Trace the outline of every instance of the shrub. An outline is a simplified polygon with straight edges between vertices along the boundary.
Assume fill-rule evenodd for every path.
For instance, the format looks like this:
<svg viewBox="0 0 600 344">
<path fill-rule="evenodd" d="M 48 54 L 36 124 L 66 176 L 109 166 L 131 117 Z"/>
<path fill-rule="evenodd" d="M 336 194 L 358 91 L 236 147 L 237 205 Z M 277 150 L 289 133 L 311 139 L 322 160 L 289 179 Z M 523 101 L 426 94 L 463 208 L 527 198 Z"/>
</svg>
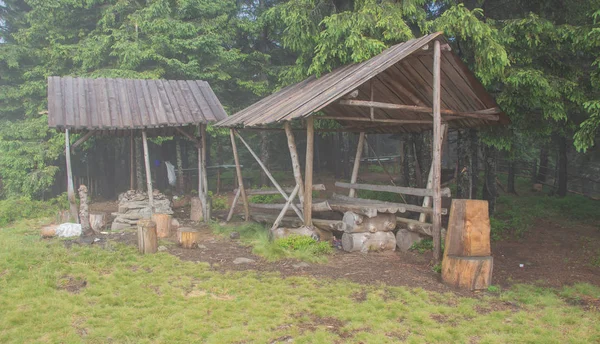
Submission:
<svg viewBox="0 0 600 344">
<path fill-rule="evenodd" d="M 228 201 L 226 196 L 220 196 L 214 195 L 210 190 L 209 192 L 209 196 L 212 202 L 212 209 L 215 210 L 224 210 L 228 208 Z"/>
<path fill-rule="evenodd" d="M 249 203 L 253 203 L 267 204 L 276 203 L 284 198 L 279 194 L 274 194 L 270 195 L 254 195 L 249 198 Z"/>
<path fill-rule="evenodd" d="M 368 165 L 368 171 L 374 173 L 384 173 L 385 171 L 383 167 L 379 165 Z"/>
<path fill-rule="evenodd" d="M 425 252 L 433 250 L 433 240 L 431 239 L 424 239 L 419 242 L 415 242 L 410 248 L 410 250 L 419 252 L 421 254 L 425 253 Z"/>
<path fill-rule="evenodd" d="M 329 254 L 332 252 L 332 248 L 328 242 L 319 242 L 312 238 L 307 236 L 292 235 L 288 237 L 275 240 L 274 244 L 282 248 L 288 250 L 299 251 L 303 251 L 317 256 Z"/>
<path fill-rule="evenodd" d="M 66 193 L 55 198 L 45 201 L 32 200 L 27 198 L 12 198 L 0 201 L 0 226 L 4 226 L 18 220 L 53 216 L 59 209 L 68 209 L 68 203 Z"/>
</svg>

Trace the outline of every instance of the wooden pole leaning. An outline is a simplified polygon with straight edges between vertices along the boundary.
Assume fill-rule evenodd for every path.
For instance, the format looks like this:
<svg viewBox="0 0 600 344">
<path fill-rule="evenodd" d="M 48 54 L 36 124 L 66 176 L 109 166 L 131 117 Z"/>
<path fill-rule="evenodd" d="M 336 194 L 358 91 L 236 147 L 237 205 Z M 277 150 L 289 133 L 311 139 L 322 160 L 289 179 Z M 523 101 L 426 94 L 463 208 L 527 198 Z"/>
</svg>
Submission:
<svg viewBox="0 0 600 344">
<path fill-rule="evenodd" d="M 426 188 L 428 189 L 432 189 L 433 179 L 433 164 L 432 162 L 428 176 Z M 442 150 L 443 148 L 443 141 L 444 143 L 446 136 L 447 138 L 447 132 L 448 128 L 447 124 L 442 124 L 441 136 L 442 146 Z M 432 201 L 431 197 L 425 197 L 423 200 L 422 206 L 426 208 L 431 206 Z M 419 217 L 419 221 L 422 222 L 426 222 L 427 220 L 427 214 L 425 213 L 421 213 Z"/>
<path fill-rule="evenodd" d="M 296 184 L 296 186 L 290 195 L 289 199 L 288 199 L 280 213 L 274 222 L 271 228 L 271 230 L 273 230 L 277 229 L 277 228 L 284 217 L 291 204 L 293 204 L 293 202 L 300 189 L 300 185 Z"/>
<path fill-rule="evenodd" d="M 232 202 L 232 204 L 227 217 L 225 222 L 229 222 L 233 216 L 234 210 L 237 204 L 240 197 L 241 192 L 241 188 L 238 188 L 237 192 L 236 193 Z"/>
<path fill-rule="evenodd" d="M 70 139 L 69 129 L 65 129 L 65 145 L 67 176 L 67 188 L 68 198 L 70 206 L 70 213 L 73 220 L 77 223 L 79 223 L 79 219 L 78 212 L 75 195 L 73 179 L 71 162 L 71 158 Z"/>
<path fill-rule="evenodd" d="M 433 167 L 433 213 L 432 217 L 433 237 L 433 251 L 434 259 L 437 263 L 441 261 L 441 194 L 441 148 L 442 142 L 441 111 L 441 50 L 440 43 L 437 39 L 434 43 L 433 76 L 433 159 L 432 163 Z"/>
<path fill-rule="evenodd" d="M 312 197 L 313 175 L 313 167 L 314 145 L 314 119 L 312 115 L 306 119 L 307 129 L 306 157 L 305 168 L 305 180 L 304 187 L 305 185 L 304 198 L 304 222 L 305 226 L 312 226 Z"/>
<path fill-rule="evenodd" d="M 294 135 L 292 131 L 290 122 L 287 120 L 284 124 L 284 127 L 287 138 L 292 164 L 294 176 L 296 183 L 300 188 L 298 192 L 300 202 L 303 206 L 304 198 L 304 184 L 300 167 L 299 157 L 297 151 Z"/>
<path fill-rule="evenodd" d="M 235 163 L 236 167 L 236 171 L 239 189 L 240 193 L 243 203 L 244 207 L 245 221 L 249 221 L 249 209 L 248 202 L 243 182 L 242 172 L 238 154 L 237 147 L 235 139 L 234 129 L 230 129 L 230 136 Z M 232 211 L 236 204 L 236 201 L 232 205 Z"/>
<path fill-rule="evenodd" d="M 357 180 L 360 166 L 360 162 L 362 157 L 362 153 L 364 145 L 365 137 L 365 133 L 361 132 L 359 136 L 359 140 L 358 142 L 357 149 L 354 162 L 353 169 L 351 177 L 351 184 L 355 184 Z M 355 189 L 350 188 L 349 193 L 349 197 L 355 197 L 356 192 Z"/>
<path fill-rule="evenodd" d="M 147 134 L 145 128 L 142 132 L 142 136 L 144 156 L 146 173 L 147 192 L 149 201 L 150 208 L 152 213 L 154 213 L 154 209 L 153 190 L 152 183 L 150 166 L 149 153 L 147 141 Z"/>
<path fill-rule="evenodd" d="M 235 132 L 236 135 L 245 146 L 263 170 L 269 179 L 275 187 L 283 197 L 286 202 L 289 198 L 287 194 L 275 179 L 267 168 L 257 155 L 251 148 L 248 143 L 244 140 L 238 132 Z M 295 204 L 291 203 L 291 207 L 302 220 L 303 217 L 302 213 Z"/>
</svg>

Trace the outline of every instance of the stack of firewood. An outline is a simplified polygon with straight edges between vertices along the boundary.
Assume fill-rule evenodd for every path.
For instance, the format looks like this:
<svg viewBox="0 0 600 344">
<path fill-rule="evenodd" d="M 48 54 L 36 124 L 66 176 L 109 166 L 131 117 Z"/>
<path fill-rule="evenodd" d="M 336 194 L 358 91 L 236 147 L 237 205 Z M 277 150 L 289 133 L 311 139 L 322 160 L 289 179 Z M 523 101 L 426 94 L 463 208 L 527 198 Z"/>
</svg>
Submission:
<svg viewBox="0 0 600 344">
<path fill-rule="evenodd" d="M 372 251 L 395 250 L 396 244 L 396 239 L 392 231 L 396 228 L 396 218 L 395 214 L 389 213 L 379 213 L 372 217 L 357 214 L 350 211 L 344 212 L 341 229 L 344 231 L 342 238 L 342 248 L 347 252 L 358 251 L 365 252 Z"/>
</svg>

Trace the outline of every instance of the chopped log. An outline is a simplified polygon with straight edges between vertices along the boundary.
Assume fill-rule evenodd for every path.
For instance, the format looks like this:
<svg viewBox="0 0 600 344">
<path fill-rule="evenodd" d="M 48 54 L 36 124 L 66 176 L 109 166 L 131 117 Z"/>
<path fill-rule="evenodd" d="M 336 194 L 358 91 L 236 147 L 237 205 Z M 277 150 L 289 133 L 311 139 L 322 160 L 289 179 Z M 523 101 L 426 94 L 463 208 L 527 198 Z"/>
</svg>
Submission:
<svg viewBox="0 0 600 344">
<path fill-rule="evenodd" d="M 537 184 L 533 184 L 532 189 L 534 191 L 538 192 L 542 192 L 543 190 L 543 185 L 539 183 L 535 183 Z"/>
<path fill-rule="evenodd" d="M 318 219 L 313 218 L 313 226 L 324 231 L 330 231 L 328 232 L 336 231 L 338 232 L 342 230 L 342 226 L 343 222 L 338 220 L 334 220 Z"/>
<path fill-rule="evenodd" d="M 103 212 L 90 212 L 89 215 L 89 220 L 91 229 L 95 232 L 98 233 L 106 226 L 107 222 L 107 214 Z"/>
<path fill-rule="evenodd" d="M 430 189 L 426 189 L 407 187 L 403 187 L 386 185 L 364 184 L 350 183 L 340 182 L 336 182 L 335 185 L 336 187 L 353 189 L 375 191 L 395 193 L 412 195 L 419 196 L 432 196 L 434 192 Z M 449 188 L 445 188 L 441 190 L 442 196 L 447 197 L 451 197 L 451 192 Z"/>
<path fill-rule="evenodd" d="M 349 204 L 360 205 L 364 207 L 373 207 L 380 212 L 388 212 L 393 213 L 409 211 L 414 212 L 420 212 L 431 213 L 434 211 L 430 208 L 426 208 L 410 204 L 396 203 L 374 200 L 359 198 L 350 198 L 347 196 L 335 194 L 329 202 L 329 204 L 333 210 L 340 211 L 335 208 L 342 208 L 344 205 Z M 443 215 L 447 214 L 447 209 L 442 207 L 442 213 Z"/>
<path fill-rule="evenodd" d="M 491 284 L 493 265 L 493 257 L 489 256 L 477 257 L 464 257 L 452 255 L 448 255 L 444 257 L 442 264 L 442 278 L 445 283 L 459 288 L 463 288 L 471 290 L 478 290 L 487 289 Z"/>
<path fill-rule="evenodd" d="M 453 199 L 452 204 L 450 218 L 445 243 L 445 255 L 466 256 L 488 256 L 491 254 L 490 245 L 490 225 L 487 201 L 479 200 Z"/>
<path fill-rule="evenodd" d="M 404 229 L 427 236 L 432 237 L 432 224 L 428 223 L 421 222 L 417 220 L 410 219 L 401 217 L 396 217 L 397 225 L 397 229 Z M 446 229 L 442 227 L 442 237 L 445 237 Z"/>
<path fill-rule="evenodd" d="M 312 225 L 312 214 L 313 200 L 312 196 L 313 176 L 314 145 L 314 117 L 312 115 L 306 119 L 306 132 L 307 136 L 306 143 L 305 170 L 304 179 L 305 193 L 304 191 L 303 214 L 304 223 L 307 227 Z"/>
<path fill-rule="evenodd" d="M 359 251 L 365 253 L 369 251 L 395 250 L 396 244 L 396 239 L 393 233 L 389 232 L 377 232 L 373 233 L 344 233 L 342 237 L 342 247 L 345 251 L 350 252 Z"/>
<path fill-rule="evenodd" d="M 353 212 L 348 211 L 344 213 L 342 230 L 347 233 L 354 233 L 388 231 L 392 231 L 396 226 L 396 218 L 395 214 L 381 213 L 376 216 L 371 218 L 362 216 Z"/>
<path fill-rule="evenodd" d="M 413 245 L 423 240 L 423 237 L 417 233 L 410 231 L 406 229 L 399 229 L 396 235 L 396 241 L 398 249 L 402 252 L 408 252 Z"/>
<path fill-rule="evenodd" d="M 200 240 L 200 233 L 195 229 L 188 227 L 181 227 L 178 231 L 178 235 L 179 243 L 183 248 L 190 249 L 197 247 Z"/>
<path fill-rule="evenodd" d="M 149 254 L 157 252 L 158 244 L 156 228 L 156 223 L 149 219 L 143 219 L 138 221 L 137 229 L 138 239 L 138 249 L 141 254 Z"/>
<path fill-rule="evenodd" d="M 273 188 L 267 188 L 265 189 L 247 189 L 245 190 L 247 195 L 267 195 L 280 194 L 280 193 L 277 189 Z M 312 190 L 315 191 L 325 191 L 326 189 L 325 185 L 323 184 L 314 184 Z M 290 193 L 293 191 L 294 187 L 282 187 L 282 188 L 286 193 Z M 239 188 L 237 188 L 232 191 L 235 193 L 239 192 Z"/>
<path fill-rule="evenodd" d="M 83 184 L 78 188 L 79 198 L 80 198 L 79 215 L 80 223 L 82 227 L 82 235 L 87 236 L 97 233 L 91 228 L 89 218 L 88 192 L 87 187 Z"/>
<path fill-rule="evenodd" d="M 156 224 L 157 234 L 158 238 L 164 238 L 169 236 L 171 231 L 171 228 L 172 216 L 168 214 L 160 214 L 156 213 L 152 215 L 152 219 Z"/>
<path fill-rule="evenodd" d="M 53 237 L 56 235 L 56 231 L 57 225 L 47 225 L 49 226 L 45 226 L 40 229 L 40 233 L 43 238 L 48 238 Z"/>
<path fill-rule="evenodd" d="M 191 206 L 190 219 L 193 221 L 199 222 L 203 220 L 203 209 L 202 202 L 199 197 L 193 197 L 191 200 Z"/>
<path fill-rule="evenodd" d="M 177 231 L 179 229 L 180 225 L 179 221 L 177 219 L 173 218 L 171 220 L 171 231 Z"/>
</svg>

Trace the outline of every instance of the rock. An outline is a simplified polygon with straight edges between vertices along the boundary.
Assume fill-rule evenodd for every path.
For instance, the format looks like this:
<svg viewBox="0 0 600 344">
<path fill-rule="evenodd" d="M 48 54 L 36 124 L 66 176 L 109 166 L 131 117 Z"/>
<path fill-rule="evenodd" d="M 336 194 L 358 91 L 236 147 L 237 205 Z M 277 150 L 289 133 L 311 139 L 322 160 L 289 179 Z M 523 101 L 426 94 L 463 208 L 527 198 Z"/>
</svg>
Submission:
<svg viewBox="0 0 600 344">
<path fill-rule="evenodd" d="M 242 264 L 250 264 L 255 263 L 255 260 L 247 258 L 241 257 L 234 259 L 233 263 L 237 265 Z"/>
<path fill-rule="evenodd" d="M 160 246 L 156 249 L 160 252 L 164 252 L 169 250 L 168 249 L 166 246 L 162 246 L 162 245 Z"/>
<path fill-rule="evenodd" d="M 306 268 L 311 266 L 307 263 L 305 262 L 301 262 L 297 264 L 293 264 L 292 266 L 297 269 Z"/>
<path fill-rule="evenodd" d="M 414 243 L 420 242 L 423 238 L 417 233 L 409 231 L 406 229 L 400 229 L 396 235 L 396 242 L 398 249 L 402 252 L 408 252 Z"/>
<path fill-rule="evenodd" d="M 196 248 L 201 249 L 206 249 L 208 248 L 204 245 L 200 244 L 196 246 L 198 247 Z"/>
<path fill-rule="evenodd" d="M 238 232 L 231 232 L 230 235 L 230 239 L 239 239 L 240 237 L 240 233 Z"/>
<path fill-rule="evenodd" d="M 117 223 L 116 221 L 112 223 L 111 228 L 112 231 L 117 231 L 133 227 L 131 225 L 118 222 Z"/>
</svg>

